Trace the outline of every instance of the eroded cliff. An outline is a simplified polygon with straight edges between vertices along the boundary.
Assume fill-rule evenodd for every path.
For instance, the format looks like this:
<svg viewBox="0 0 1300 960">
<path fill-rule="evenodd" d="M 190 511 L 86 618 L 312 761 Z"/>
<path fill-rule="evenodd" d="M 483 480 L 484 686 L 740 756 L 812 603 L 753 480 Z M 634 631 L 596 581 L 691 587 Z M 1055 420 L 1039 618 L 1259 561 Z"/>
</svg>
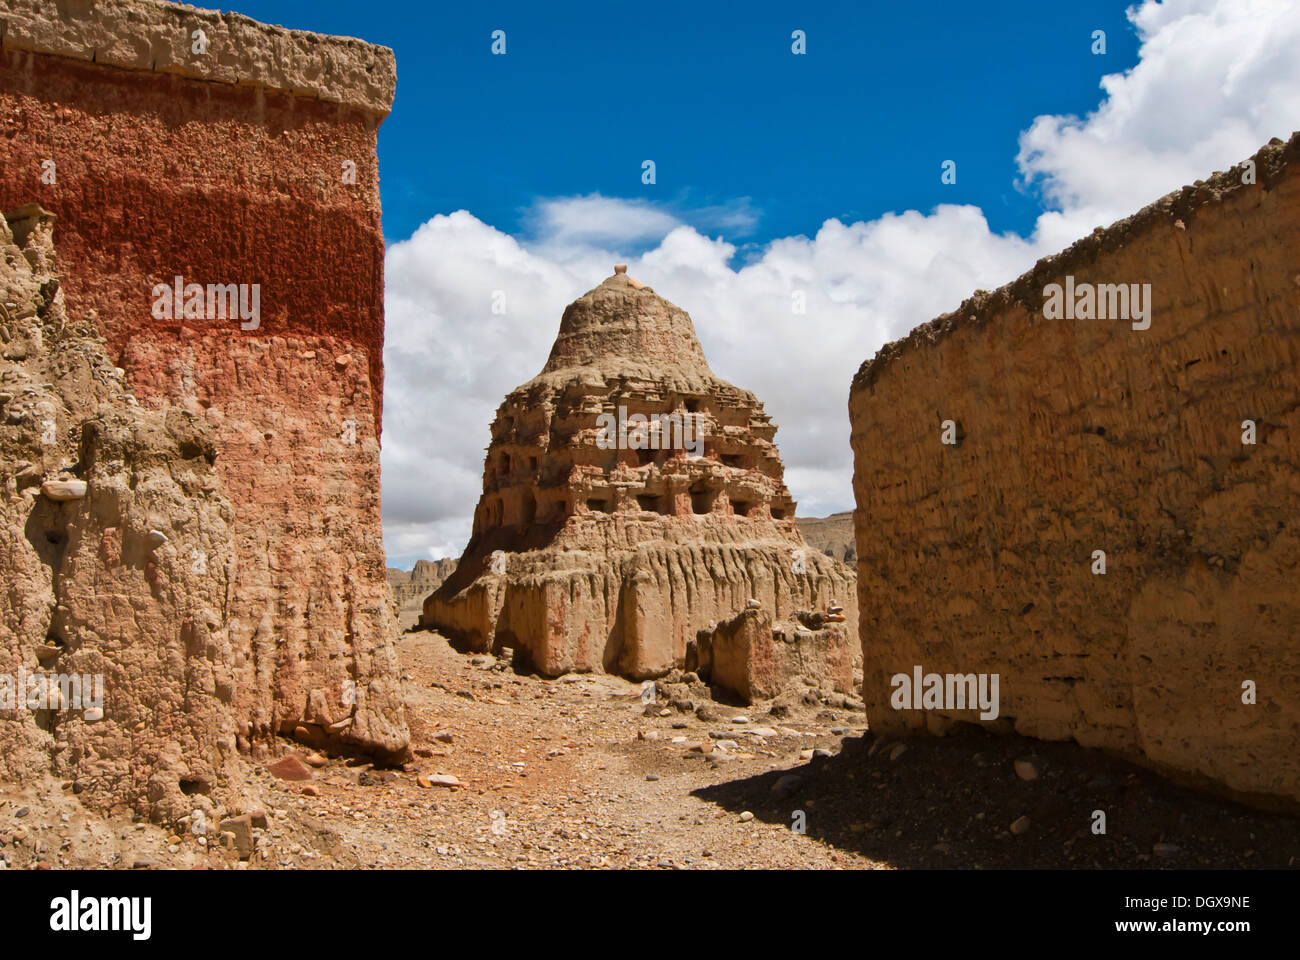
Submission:
<svg viewBox="0 0 1300 960">
<path fill-rule="evenodd" d="M 145 461 L 68 448 L 12 471 L 24 490 L 65 469 L 89 485 L 81 507 L 34 507 L 58 518 L 83 508 L 82 531 L 62 546 L 67 592 L 87 581 L 116 599 L 93 615 L 43 591 L 28 558 L 2 577 L 12 605 L 0 629 L 20 650 L 50 608 L 90 650 L 131 677 L 105 687 L 105 724 L 130 721 L 128 743 L 119 743 L 124 782 L 170 766 L 152 755 L 141 721 L 189 763 L 215 763 L 209 742 L 259 761 L 279 752 L 278 734 L 393 761 L 407 756 L 409 739 L 393 647 L 396 627 L 385 577 L 379 499 L 379 431 L 382 397 L 382 256 L 375 131 L 391 105 L 395 73 L 391 51 L 355 41 L 269 27 L 239 16 L 149 0 L 57 5 L 21 0 L 0 12 L 0 211 L 35 201 L 58 217 L 60 308 L 75 328 L 94 332 L 115 382 L 132 395 L 129 415 L 161 417 Z M 110 479 L 91 474 L 120 459 L 118 474 L 141 462 L 172 478 L 190 500 L 160 508 L 164 541 L 150 560 L 138 539 L 147 517 L 101 505 Z M 145 443 L 113 437 L 141 432 L 129 424 L 87 434 L 116 451 Z M 157 774 L 201 794 L 217 779 L 216 768 L 189 775 Z M 95 414 L 97 397 L 86 393 L 61 407 L 73 421 Z M 201 672 L 219 705 L 211 713 L 189 673 Z M 179 683 L 184 698 L 133 687 L 147 673 L 160 690 Z M 165 733 L 172 724 L 209 730 L 195 742 Z M 108 791 L 135 804 L 134 784 Z M 190 631 L 178 647 L 166 639 L 176 630 Z M 203 440 L 166 437 L 183 428 Z M 120 481 L 139 494 L 139 477 Z"/>
</svg>

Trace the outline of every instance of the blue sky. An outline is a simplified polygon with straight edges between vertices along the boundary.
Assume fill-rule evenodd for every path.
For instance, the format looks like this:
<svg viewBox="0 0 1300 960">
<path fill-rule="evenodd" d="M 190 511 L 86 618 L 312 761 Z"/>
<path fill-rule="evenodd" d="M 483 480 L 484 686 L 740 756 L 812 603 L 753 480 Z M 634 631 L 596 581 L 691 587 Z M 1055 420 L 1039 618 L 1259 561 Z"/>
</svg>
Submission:
<svg viewBox="0 0 1300 960">
<path fill-rule="evenodd" d="M 714 373 L 756 394 L 779 426 L 776 438 L 800 516 L 819 516 L 853 507 L 846 399 L 853 371 L 882 345 L 958 305 L 977 288 L 994 289 L 1083 236 L 1300 128 L 1300 4 L 1293 0 L 1137 0 L 1133 2 L 749 3 L 359 4 L 352 0 L 238 0 L 240 12 L 264 21 L 384 43 L 397 53 L 398 88 L 394 111 L 380 129 L 379 152 L 386 241 L 383 490 L 385 544 L 392 566 L 459 554 L 468 538 L 492 416 L 504 395 L 542 369 L 565 305 L 604 279 L 615 262 L 690 313 Z M 506 55 L 491 55 L 492 31 L 506 31 Z M 791 54 L 793 30 L 806 31 L 807 54 Z M 956 161 L 957 183 L 941 183 L 943 161 Z M 640 182 L 645 159 L 656 162 L 656 184 Z M 1105 55 L 1092 53 L 1097 30 L 1105 31 Z M 807 314 L 791 314 L 795 294 L 806 299 Z"/>
<path fill-rule="evenodd" d="M 528 231 L 527 212 L 535 198 L 587 194 L 653 200 L 688 212 L 687 221 L 743 245 L 815 231 L 825 219 L 868 220 L 888 211 L 959 202 L 980 205 L 994 230 L 1030 231 L 1041 208 L 1033 194 L 1015 190 L 1016 137 L 1027 116 L 1092 109 L 1101 75 L 1133 66 L 1138 46 L 1122 2 L 1068 3 L 749 3 L 365 4 L 350 0 L 239 0 L 239 10 L 257 19 L 320 32 L 352 35 L 394 48 L 399 85 L 393 112 L 381 128 L 380 153 L 385 232 L 390 241 L 403 239 L 430 216 L 463 208 L 505 232 Z M 944 158 L 958 162 L 957 184 L 941 185 L 937 171 Z M 808 54 L 792 56 L 790 34 L 796 28 L 806 31 Z M 1091 54 L 1091 33 L 1100 28 L 1108 34 L 1106 56 Z M 657 164 L 657 184 L 641 184 L 641 163 L 650 158 Z M 506 30 L 506 56 L 490 55 L 491 33 Z M 727 215 L 748 211 L 755 222 Z"/>
</svg>

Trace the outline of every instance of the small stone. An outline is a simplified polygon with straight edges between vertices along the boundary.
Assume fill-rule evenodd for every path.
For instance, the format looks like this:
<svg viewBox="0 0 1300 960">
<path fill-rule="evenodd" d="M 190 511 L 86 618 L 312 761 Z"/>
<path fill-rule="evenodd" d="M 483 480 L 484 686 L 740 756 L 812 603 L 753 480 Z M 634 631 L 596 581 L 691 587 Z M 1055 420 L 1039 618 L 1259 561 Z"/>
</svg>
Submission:
<svg viewBox="0 0 1300 960">
<path fill-rule="evenodd" d="M 41 492 L 46 498 L 58 502 L 63 502 L 83 499 L 87 493 L 87 481 L 62 479 L 45 481 L 42 485 Z"/>
<path fill-rule="evenodd" d="M 1152 848 L 1152 854 L 1161 858 L 1171 858 L 1177 855 L 1181 852 L 1181 848 L 1176 844 L 1165 842 L 1156 842 Z"/>
<path fill-rule="evenodd" d="M 754 814 L 749 811 L 745 811 L 741 813 L 739 818 L 740 822 L 748 822 L 754 820 Z"/>
<path fill-rule="evenodd" d="M 896 760 L 907 751 L 907 745 L 903 743 L 898 743 L 889 751 L 889 758 L 892 762 Z"/>
<path fill-rule="evenodd" d="M 1021 816 L 1012 822 L 1009 827 L 1010 833 L 1015 836 L 1020 836 L 1025 834 L 1030 830 L 1031 822 L 1029 816 Z"/>
<path fill-rule="evenodd" d="M 322 795 L 318 787 L 310 783 L 304 785 L 301 790 L 301 795 L 309 797 L 318 797 Z"/>
<path fill-rule="evenodd" d="M 773 793 L 779 796 L 785 795 L 795 789 L 803 782 L 803 778 L 797 775 L 791 774 L 786 774 L 779 778 L 773 785 L 771 789 Z"/>
<path fill-rule="evenodd" d="M 253 855 L 254 843 L 252 820 L 248 814 L 222 820 L 218 829 L 222 834 L 229 833 L 234 835 L 234 844 L 241 860 L 247 860 Z"/>
<path fill-rule="evenodd" d="M 295 754 L 289 754 L 267 767 L 268 771 L 279 779 L 291 781 L 312 780 L 312 772 Z"/>
<path fill-rule="evenodd" d="M 648 781 L 657 781 L 661 778 L 656 774 L 648 774 L 645 779 Z"/>
<path fill-rule="evenodd" d="M 731 723 L 742 724 L 746 724 L 750 723 L 750 719 L 748 717 L 741 715 L 737 716 L 733 716 L 731 719 Z"/>
<path fill-rule="evenodd" d="M 29 808 L 25 806 L 18 808 L 13 815 L 17 818 L 22 818 L 27 816 L 30 812 Z"/>
<path fill-rule="evenodd" d="M 1041 764 L 1037 758 L 1031 756 L 1020 758 L 1014 761 L 1014 768 L 1017 775 L 1021 780 L 1028 781 L 1032 781 L 1038 779 L 1041 773 Z"/>
<path fill-rule="evenodd" d="M 309 752 L 304 759 L 309 766 L 318 768 L 326 765 L 326 758 L 315 752 Z"/>
<path fill-rule="evenodd" d="M 155 529 L 151 529 L 145 537 L 151 548 L 156 548 L 169 541 L 168 538 L 163 532 Z"/>
<path fill-rule="evenodd" d="M 463 785 L 459 779 L 453 775 L 436 774 L 426 776 L 431 786 L 452 787 L 458 787 Z"/>
<path fill-rule="evenodd" d="M 443 729 L 434 733 L 432 739 L 442 743 L 449 744 L 453 743 L 454 737 L 451 731 Z"/>
<path fill-rule="evenodd" d="M 102 707 L 92 707 L 85 710 L 83 716 L 85 722 L 97 722 L 103 719 L 104 712 Z"/>
</svg>

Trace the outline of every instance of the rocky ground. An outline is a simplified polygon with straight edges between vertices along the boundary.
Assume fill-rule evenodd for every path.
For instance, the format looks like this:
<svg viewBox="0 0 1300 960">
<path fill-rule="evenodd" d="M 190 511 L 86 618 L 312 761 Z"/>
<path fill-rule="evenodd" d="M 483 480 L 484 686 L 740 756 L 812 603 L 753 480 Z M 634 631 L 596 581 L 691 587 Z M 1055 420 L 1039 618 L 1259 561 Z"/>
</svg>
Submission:
<svg viewBox="0 0 1300 960">
<path fill-rule="evenodd" d="M 340 757 L 320 757 L 292 744 L 307 780 L 282 780 L 261 766 L 250 769 L 249 781 L 266 799 L 265 820 L 255 814 L 248 836 L 197 835 L 186 824 L 170 829 L 89 815 L 63 784 L 0 786 L 0 856 L 8 867 L 421 868 L 593 867 L 678 869 L 963 867 L 1295 867 L 1300 861 L 1300 819 L 1256 812 L 1168 784 L 1153 774 L 1080 747 L 958 732 L 943 739 L 876 740 L 853 701 L 832 694 L 826 704 L 815 694 L 742 708 L 702 698 L 700 684 L 659 684 L 654 705 L 642 703 L 642 687 L 613 677 L 572 675 L 550 681 L 515 674 L 504 660 L 456 653 L 435 633 L 405 633 L 400 642 L 416 759 L 404 769 L 379 769 Z M 1106 835 L 1091 832 L 1096 809 L 1107 812 Z M 241 859 L 240 845 L 252 843 L 251 859 Z"/>
</svg>

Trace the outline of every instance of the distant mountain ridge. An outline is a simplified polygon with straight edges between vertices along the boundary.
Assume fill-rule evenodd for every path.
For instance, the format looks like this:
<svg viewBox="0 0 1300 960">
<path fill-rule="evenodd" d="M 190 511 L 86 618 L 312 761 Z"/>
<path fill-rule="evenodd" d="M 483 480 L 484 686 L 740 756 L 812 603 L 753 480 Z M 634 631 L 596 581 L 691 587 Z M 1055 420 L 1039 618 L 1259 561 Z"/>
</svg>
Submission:
<svg viewBox="0 0 1300 960">
<path fill-rule="evenodd" d="M 847 511 L 822 518 L 795 518 L 795 523 L 807 543 L 819 552 L 838 560 L 851 563 L 857 560 L 852 511 Z"/>
<path fill-rule="evenodd" d="M 455 569 L 458 563 L 458 558 L 447 558 L 435 561 L 419 560 L 410 571 L 390 567 L 386 569 L 388 582 L 399 605 L 414 601 L 421 601 L 436 589 Z"/>
</svg>

